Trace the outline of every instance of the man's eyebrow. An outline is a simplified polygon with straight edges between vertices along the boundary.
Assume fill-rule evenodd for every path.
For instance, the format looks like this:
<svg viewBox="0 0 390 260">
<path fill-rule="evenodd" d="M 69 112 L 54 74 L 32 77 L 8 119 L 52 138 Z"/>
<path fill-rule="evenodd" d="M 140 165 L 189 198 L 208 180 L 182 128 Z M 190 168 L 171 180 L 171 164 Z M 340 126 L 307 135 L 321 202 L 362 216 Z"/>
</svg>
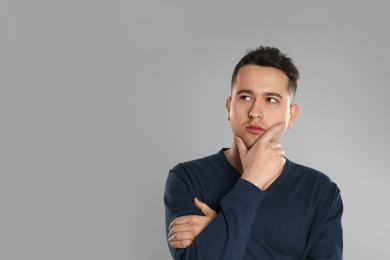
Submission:
<svg viewBox="0 0 390 260">
<path fill-rule="evenodd" d="M 271 97 L 269 96 L 274 97 L 278 97 L 283 100 L 284 99 L 282 95 L 278 93 L 274 92 L 268 92 L 264 93 L 264 96 Z"/>
<path fill-rule="evenodd" d="M 284 100 L 283 96 L 280 94 L 276 92 L 265 92 L 263 95 L 263 96 L 268 97 L 277 97 L 283 100 Z M 237 92 L 237 95 L 244 94 L 242 93 L 247 94 L 254 95 L 254 92 L 252 90 L 246 89 L 242 89 Z"/>
<path fill-rule="evenodd" d="M 238 90 L 237 95 L 244 93 L 252 95 L 255 93 L 251 90 L 245 89 L 243 89 L 239 91 Z"/>
</svg>

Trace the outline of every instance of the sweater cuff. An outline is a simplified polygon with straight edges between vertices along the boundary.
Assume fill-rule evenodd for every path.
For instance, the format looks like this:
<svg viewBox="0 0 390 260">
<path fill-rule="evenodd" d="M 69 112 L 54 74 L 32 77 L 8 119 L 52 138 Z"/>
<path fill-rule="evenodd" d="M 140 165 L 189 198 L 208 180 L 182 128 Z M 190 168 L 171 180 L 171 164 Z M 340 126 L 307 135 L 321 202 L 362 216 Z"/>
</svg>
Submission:
<svg viewBox="0 0 390 260">
<path fill-rule="evenodd" d="M 265 195 L 264 191 L 263 191 L 255 185 L 252 183 L 244 179 L 240 178 L 237 182 L 235 186 L 233 188 L 229 193 L 230 195 L 240 199 L 241 200 L 250 206 L 254 207 L 258 206 Z"/>
</svg>

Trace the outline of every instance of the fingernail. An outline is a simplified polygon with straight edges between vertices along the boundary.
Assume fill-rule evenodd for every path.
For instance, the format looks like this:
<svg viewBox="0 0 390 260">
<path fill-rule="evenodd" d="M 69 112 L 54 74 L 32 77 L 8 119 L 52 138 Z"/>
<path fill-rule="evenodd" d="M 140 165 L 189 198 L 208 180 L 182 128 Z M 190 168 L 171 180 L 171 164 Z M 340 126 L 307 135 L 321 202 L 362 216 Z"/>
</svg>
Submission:
<svg viewBox="0 0 390 260">
<path fill-rule="evenodd" d="M 177 234 L 173 234 L 168 240 L 169 241 L 171 241 L 176 235 Z"/>
</svg>

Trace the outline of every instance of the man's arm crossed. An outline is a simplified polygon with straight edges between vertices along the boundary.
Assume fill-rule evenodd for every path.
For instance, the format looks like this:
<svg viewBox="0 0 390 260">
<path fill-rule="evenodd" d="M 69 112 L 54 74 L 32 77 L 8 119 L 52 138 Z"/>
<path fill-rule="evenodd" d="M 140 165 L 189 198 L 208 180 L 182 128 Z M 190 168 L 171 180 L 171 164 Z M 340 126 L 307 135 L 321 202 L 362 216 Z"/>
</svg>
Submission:
<svg viewBox="0 0 390 260">
<path fill-rule="evenodd" d="M 207 204 L 203 203 L 196 198 L 195 197 L 194 203 L 197 208 L 201 210 L 204 216 L 192 215 L 179 217 L 172 221 L 169 227 L 168 240 L 171 247 L 176 248 L 186 248 L 191 245 L 197 236 L 203 231 L 205 227 L 209 225 L 212 220 L 217 216 L 217 213 L 208 206 Z"/>
</svg>

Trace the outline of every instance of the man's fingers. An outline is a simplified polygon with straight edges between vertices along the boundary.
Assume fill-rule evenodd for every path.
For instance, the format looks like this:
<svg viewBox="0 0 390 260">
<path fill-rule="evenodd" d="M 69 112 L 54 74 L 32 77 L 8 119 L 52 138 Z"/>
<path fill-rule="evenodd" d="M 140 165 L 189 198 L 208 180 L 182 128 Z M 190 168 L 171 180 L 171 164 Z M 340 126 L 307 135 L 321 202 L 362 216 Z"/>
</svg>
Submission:
<svg viewBox="0 0 390 260">
<path fill-rule="evenodd" d="M 173 220 L 170 224 L 168 228 L 169 231 L 174 225 L 180 225 L 185 224 L 191 221 L 192 216 L 190 215 L 186 216 L 179 217 Z"/>
<path fill-rule="evenodd" d="M 280 148 L 276 148 L 278 149 L 275 149 L 277 154 L 278 154 L 278 155 L 283 157 L 285 154 L 285 153 L 284 149 Z"/>
<path fill-rule="evenodd" d="M 273 141 L 271 142 L 270 143 L 271 147 L 274 148 L 281 148 L 281 143 L 277 141 Z"/>
<path fill-rule="evenodd" d="M 169 239 L 176 234 L 182 232 L 187 232 L 191 230 L 191 227 L 187 225 L 177 225 L 173 226 L 169 231 L 168 236 Z"/>
<path fill-rule="evenodd" d="M 170 240 L 169 243 L 172 248 L 186 248 L 192 244 L 193 242 L 193 240 L 179 240 L 181 241 Z"/>
<path fill-rule="evenodd" d="M 215 214 L 215 211 L 211 209 L 208 205 L 200 201 L 199 199 L 195 198 L 194 199 L 194 203 L 197 208 L 201 210 L 204 215 L 207 216 L 211 214 Z"/>
<path fill-rule="evenodd" d="M 176 233 L 169 237 L 168 236 L 168 241 L 171 247 L 176 248 L 186 248 L 190 245 L 191 245 L 194 239 L 194 235 L 189 232 L 179 232 L 181 233 Z"/>
<path fill-rule="evenodd" d="M 168 241 L 177 241 L 188 240 L 192 240 L 197 236 L 195 236 L 193 231 L 191 230 L 186 231 L 178 232 L 174 234 L 168 238 Z"/>
<path fill-rule="evenodd" d="M 194 203 L 196 207 L 200 209 L 205 216 L 191 215 L 179 217 L 173 220 L 170 224 L 168 230 L 168 240 L 172 248 L 185 248 L 189 246 L 194 240 L 202 231 L 218 214 L 207 205 L 208 204 L 203 203 L 196 198 L 194 198 Z"/>
<path fill-rule="evenodd" d="M 245 155 L 248 151 L 248 150 L 243 141 L 240 137 L 236 136 L 235 135 L 234 139 L 236 143 L 240 156 Z"/>
<path fill-rule="evenodd" d="M 260 138 L 259 141 L 265 142 L 278 141 L 284 132 L 286 124 L 283 122 L 272 126 L 266 130 Z"/>
</svg>

